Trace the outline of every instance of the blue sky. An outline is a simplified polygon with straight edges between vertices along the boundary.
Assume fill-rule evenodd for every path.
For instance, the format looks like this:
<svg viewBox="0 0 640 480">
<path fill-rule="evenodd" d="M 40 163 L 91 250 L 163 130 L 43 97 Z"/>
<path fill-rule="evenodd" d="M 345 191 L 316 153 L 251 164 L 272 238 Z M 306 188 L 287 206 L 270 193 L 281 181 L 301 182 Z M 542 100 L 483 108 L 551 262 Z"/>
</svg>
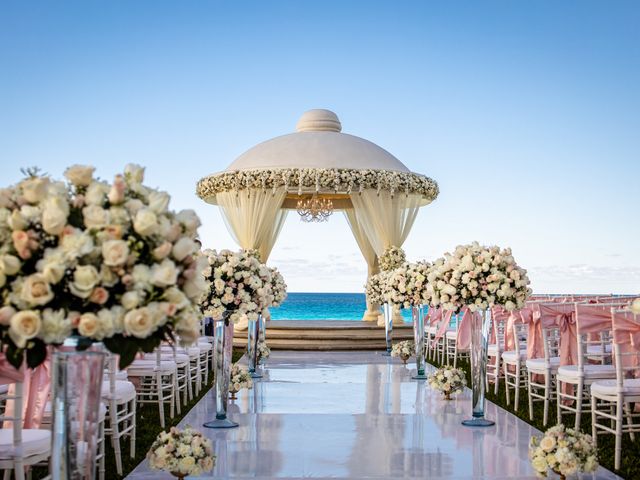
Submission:
<svg viewBox="0 0 640 480">
<path fill-rule="evenodd" d="M 160 1 L 32 2 L 5 1 L 0 4 L 0 160 L 3 185 L 20 179 L 19 167 L 37 165 L 56 176 L 73 163 L 96 164 L 100 177 L 109 178 L 130 161 L 146 165 L 148 183 L 171 192 L 175 208 L 196 208 L 204 222 L 202 235 L 207 247 L 234 247 L 217 210 L 194 197 L 195 182 L 204 175 L 224 169 L 235 157 L 262 140 L 293 131 L 299 115 L 309 108 L 329 108 L 339 115 L 345 132 L 367 138 L 393 153 L 410 168 L 438 180 L 442 196 L 420 213 L 405 247 L 410 259 L 432 259 L 461 243 L 475 240 L 512 247 L 518 261 L 529 270 L 537 292 L 638 292 L 640 288 L 640 87 L 640 3 L 616 1 L 456 2 L 336 1 L 314 2 L 164 2 Z M 327 225 L 304 225 L 291 213 L 272 256 L 294 291 L 359 291 L 366 277 L 364 264 L 342 216 L 335 214 Z"/>
</svg>

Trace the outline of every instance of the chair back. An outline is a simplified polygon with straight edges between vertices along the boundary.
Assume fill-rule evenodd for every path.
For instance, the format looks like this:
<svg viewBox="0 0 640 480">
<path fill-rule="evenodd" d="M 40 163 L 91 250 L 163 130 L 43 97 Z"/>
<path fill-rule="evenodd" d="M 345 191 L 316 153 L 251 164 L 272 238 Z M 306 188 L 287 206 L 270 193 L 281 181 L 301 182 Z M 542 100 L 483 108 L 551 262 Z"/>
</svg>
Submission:
<svg viewBox="0 0 640 480">
<path fill-rule="evenodd" d="M 0 416 L 0 421 L 6 429 L 9 424 L 13 432 L 13 449 L 18 451 L 22 442 L 23 418 L 23 381 L 16 381 L 13 393 L 10 391 L 4 395 L 5 402 L 4 407 Z"/>
<path fill-rule="evenodd" d="M 612 323 L 612 344 L 614 352 L 618 393 L 623 391 L 624 380 L 627 378 L 640 378 L 640 315 L 634 314 L 630 311 L 613 308 L 611 309 Z"/>
<path fill-rule="evenodd" d="M 581 371 L 589 361 L 595 361 L 602 364 L 608 363 L 611 358 L 611 352 L 606 350 L 611 344 L 612 318 L 611 308 L 615 308 L 615 304 L 593 304 L 575 303 L 575 310 L 578 356 L 578 366 Z M 591 351 L 588 347 L 594 347 Z"/>
<path fill-rule="evenodd" d="M 528 330 L 528 326 L 522 323 L 514 323 L 512 329 L 513 327 L 514 345 L 517 358 L 520 358 L 521 352 L 521 343 L 527 342 Z"/>
<path fill-rule="evenodd" d="M 542 327 L 543 345 L 543 349 L 544 353 L 545 363 L 550 364 L 551 358 L 555 358 L 560 357 L 560 349 L 561 335 L 560 328 L 557 326 Z"/>
</svg>

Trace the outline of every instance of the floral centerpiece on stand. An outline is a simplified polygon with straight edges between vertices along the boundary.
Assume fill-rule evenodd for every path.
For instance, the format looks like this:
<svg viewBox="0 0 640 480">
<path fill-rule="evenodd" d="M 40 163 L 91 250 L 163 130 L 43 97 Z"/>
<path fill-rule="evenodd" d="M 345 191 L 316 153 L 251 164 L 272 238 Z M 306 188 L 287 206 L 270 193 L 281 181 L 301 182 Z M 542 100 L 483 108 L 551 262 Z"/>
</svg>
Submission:
<svg viewBox="0 0 640 480">
<path fill-rule="evenodd" d="M 207 439 L 199 432 L 188 426 L 181 431 L 176 427 L 172 427 L 169 432 L 161 432 L 152 445 L 147 455 L 147 459 L 152 470 L 166 471 L 179 478 L 184 478 L 188 476 L 197 476 L 212 470 L 215 464 L 215 460 L 211 440 Z"/>
<path fill-rule="evenodd" d="M 533 467 L 539 477 L 546 477 L 550 469 L 562 478 L 582 472 L 587 473 L 595 472 L 599 466 L 596 447 L 591 436 L 564 426 L 560 424 L 548 429 L 542 438 L 532 437 L 529 450 L 529 456 Z"/>
<path fill-rule="evenodd" d="M 445 366 L 438 369 L 428 377 L 428 381 L 430 386 L 434 389 L 441 392 L 447 400 L 450 400 L 452 395 L 462 392 L 467 383 L 464 371 L 450 366 Z"/>
<path fill-rule="evenodd" d="M 417 262 L 415 263 L 405 263 L 387 274 L 387 276 L 383 298 L 390 303 L 405 308 L 422 305 L 428 303 L 427 288 L 426 282 L 430 264 L 425 262 Z"/>
<path fill-rule="evenodd" d="M 232 365 L 230 377 L 229 390 L 232 399 L 236 399 L 236 395 L 240 390 L 245 389 L 249 389 L 253 388 L 253 381 L 251 376 L 248 371 L 237 363 Z"/>
<path fill-rule="evenodd" d="M 415 352 L 415 346 L 413 341 L 409 340 L 405 340 L 400 342 L 394 343 L 391 352 L 391 356 L 394 357 L 400 358 L 406 366 L 408 360 Z"/>
<path fill-rule="evenodd" d="M 490 322 L 489 309 L 498 304 L 508 311 L 522 308 L 531 293 L 527 271 L 517 266 L 510 248 L 502 249 L 496 246 L 482 246 L 477 241 L 470 244 L 458 246 L 453 253 L 448 253 L 442 258 L 436 260 L 428 272 L 426 295 L 431 307 L 440 307 L 457 313 L 466 308 L 470 313 L 471 328 L 473 408 L 473 419 L 462 422 L 468 426 L 489 426 L 495 423 L 484 418 L 484 386 L 486 374 L 487 348 Z"/>
<path fill-rule="evenodd" d="M 269 270 L 271 270 L 271 289 L 273 300 L 270 306 L 273 307 L 280 307 L 287 297 L 287 285 L 280 271 L 277 268 L 273 267 Z"/>
<path fill-rule="evenodd" d="M 365 286 L 365 290 L 367 299 L 373 304 L 381 304 L 385 302 L 386 280 L 389 273 L 384 271 L 369 277 L 369 278 Z"/>
<path fill-rule="evenodd" d="M 76 165 L 65 170 L 68 183 L 56 181 L 34 169 L 26 172 L 26 178 L 14 186 L 0 190 L 0 293 L 3 303 L 0 313 L 0 340 L 7 359 L 17 368 L 26 356 L 28 367 L 35 367 L 45 360 L 47 344 L 60 344 L 73 335 L 80 337 L 80 346 L 99 340 L 111 351 L 119 355 L 121 369 L 131 363 L 138 351 L 151 352 L 164 340 L 173 340 L 176 333 L 184 343 L 192 343 L 199 334 L 199 314 L 197 305 L 208 284 L 200 273 L 206 264 L 196 240 L 200 221 L 193 211 L 187 210 L 177 213 L 169 210 L 170 195 L 143 185 L 144 168 L 131 164 L 110 183 L 94 179 L 94 167 Z"/>
</svg>

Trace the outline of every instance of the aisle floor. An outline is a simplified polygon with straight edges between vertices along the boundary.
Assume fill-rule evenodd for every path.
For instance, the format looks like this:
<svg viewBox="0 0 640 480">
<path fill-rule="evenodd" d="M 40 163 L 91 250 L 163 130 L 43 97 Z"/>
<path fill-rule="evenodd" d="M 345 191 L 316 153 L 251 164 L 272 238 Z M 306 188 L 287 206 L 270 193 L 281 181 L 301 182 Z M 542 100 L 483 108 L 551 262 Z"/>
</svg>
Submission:
<svg viewBox="0 0 640 480">
<path fill-rule="evenodd" d="M 471 392 L 467 390 L 453 401 L 445 401 L 423 381 L 411 380 L 415 365 L 403 366 L 400 361 L 372 352 L 296 352 L 278 351 L 272 353 L 263 372 L 264 378 L 255 382 L 254 389 L 242 392 L 229 408 L 229 417 L 240 424 L 238 428 L 227 430 L 212 430 L 201 427 L 205 421 L 215 418 L 215 397 L 212 389 L 185 417 L 179 426 L 190 425 L 203 431 L 213 442 L 217 458 L 214 470 L 200 478 L 233 479 L 295 479 L 299 478 L 404 479 L 479 479 L 536 478 L 527 457 L 529 439 L 540 432 L 503 409 L 487 401 L 487 417 L 496 421 L 496 426 L 476 429 L 462 426 L 460 422 L 471 412 Z M 174 478 L 169 475 L 150 470 L 145 460 L 127 477 L 132 480 Z M 619 477 L 602 468 L 594 475 L 583 475 L 589 479 L 614 479 Z"/>
</svg>

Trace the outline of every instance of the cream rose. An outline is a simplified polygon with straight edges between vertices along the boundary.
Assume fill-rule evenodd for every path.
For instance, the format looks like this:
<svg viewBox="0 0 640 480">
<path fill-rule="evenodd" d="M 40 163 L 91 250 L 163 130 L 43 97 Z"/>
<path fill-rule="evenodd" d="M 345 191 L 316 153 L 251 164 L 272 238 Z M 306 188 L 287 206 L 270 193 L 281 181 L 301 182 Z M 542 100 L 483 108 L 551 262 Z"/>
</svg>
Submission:
<svg viewBox="0 0 640 480">
<path fill-rule="evenodd" d="M 53 299 L 54 295 L 49 283 L 46 280 L 43 274 L 36 273 L 26 277 L 26 278 L 23 284 L 21 292 L 21 298 L 30 306 L 41 306 L 47 304 Z"/>
<path fill-rule="evenodd" d="M 176 216 L 176 220 L 182 224 L 188 232 L 193 233 L 196 231 L 201 224 L 201 222 L 198 216 L 195 211 L 190 209 L 186 209 L 179 212 Z"/>
<path fill-rule="evenodd" d="M 160 214 L 167 211 L 170 200 L 170 197 L 167 192 L 153 191 L 149 195 L 148 202 L 149 200 L 149 208 L 155 212 L 155 213 Z"/>
<path fill-rule="evenodd" d="M 91 205 L 86 207 L 82 210 L 85 228 L 94 228 L 99 229 L 104 227 L 110 223 L 109 215 L 109 211 L 97 205 Z"/>
<path fill-rule="evenodd" d="M 125 264 L 129 255 L 129 248 L 127 242 L 122 240 L 110 240 L 103 243 L 102 248 L 102 253 L 104 264 L 111 267 L 117 267 Z"/>
<path fill-rule="evenodd" d="M 13 307 L 7 306 L 5 306 L 0 308 L 0 325 L 9 326 L 11 318 L 15 315 L 16 311 Z"/>
<path fill-rule="evenodd" d="M 151 269 L 151 283 L 156 286 L 163 287 L 168 287 L 176 284 L 177 278 L 179 273 L 173 261 L 166 259 L 162 263 L 153 265 Z"/>
<path fill-rule="evenodd" d="M 65 312 L 63 309 L 59 310 L 45 309 L 42 315 L 42 327 L 38 336 L 47 344 L 59 344 L 63 343 L 65 339 L 71 335 L 73 327 L 70 319 L 65 317 Z"/>
<path fill-rule="evenodd" d="M 180 262 L 184 260 L 187 256 L 191 255 L 197 251 L 198 247 L 197 243 L 193 240 L 187 237 L 182 237 L 175 243 L 172 250 L 172 254 L 175 259 Z"/>
<path fill-rule="evenodd" d="M 85 200 L 87 205 L 94 206 L 98 206 L 102 207 L 105 202 L 106 194 L 108 187 L 107 185 L 101 182 L 94 182 L 89 185 L 85 194 Z"/>
<path fill-rule="evenodd" d="M 135 215 L 133 225 L 135 232 L 143 236 L 148 236 L 153 234 L 156 232 L 158 225 L 157 217 L 155 213 L 151 210 L 147 208 L 141 208 Z"/>
<path fill-rule="evenodd" d="M 100 329 L 100 322 L 96 314 L 90 313 L 85 313 L 80 316 L 77 328 L 80 335 L 90 338 L 94 338 L 98 339 L 97 335 Z"/>
<path fill-rule="evenodd" d="M 109 192 L 108 197 L 109 201 L 112 205 L 116 205 L 122 203 L 125 198 L 126 184 L 123 175 L 116 175 L 112 186 Z"/>
<path fill-rule="evenodd" d="M 105 288 L 101 287 L 96 287 L 92 292 L 89 298 L 90 301 L 100 305 L 104 305 L 107 301 L 109 297 L 109 292 Z"/>
<path fill-rule="evenodd" d="M 41 328 L 41 320 L 39 312 L 31 310 L 23 310 L 12 316 L 10 322 L 9 335 L 18 348 L 25 348 L 27 341 L 37 336 Z"/>
<path fill-rule="evenodd" d="M 154 259 L 160 261 L 167 257 L 172 250 L 172 243 L 165 241 L 161 245 L 157 247 L 152 251 L 152 255 Z"/>
<path fill-rule="evenodd" d="M 72 281 L 69 286 L 71 293 L 81 298 L 88 298 L 91 294 L 94 288 L 100 282 L 100 275 L 97 269 L 91 265 L 80 265 L 75 269 Z"/>
<path fill-rule="evenodd" d="M 24 198 L 30 203 L 37 203 L 41 201 L 46 197 L 49 184 L 49 179 L 45 177 L 32 177 L 25 180 L 20 184 Z"/>
<path fill-rule="evenodd" d="M 44 208 L 42 216 L 42 224 L 43 230 L 51 235 L 60 235 L 67 223 L 67 219 L 69 214 L 69 206 L 66 199 L 58 196 L 54 196 L 47 199 L 44 204 Z"/>
<path fill-rule="evenodd" d="M 74 165 L 65 170 L 64 175 L 70 182 L 76 186 L 81 187 L 85 187 L 89 186 L 92 182 L 93 178 L 93 173 L 95 170 L 95 168 L 90 166 Z"/>
<path fill-rule="evenodd" d="M 128 310 L 132 310 L 138 306 L 140 302 L 140 298 L 139 294 L 135 291 L 129 291 L 122 295 L 121 299 L 121 303 L 124 308 Z"/>
<path fill-rule="evenodd" d="M 21 263 L 20 259 L 12 255 L 7 254 L 0 256 L 0 271 L 10 276 L 15 275 L 19 271 L 21 267 Z"/>
<path fill-rule="evenodd" d="M 127 334 L 140 338 L 147 338 L 155 328 L 152 312 L 147 307 L 142 307 L 130 311 L 125 314 L 124 321 L 124 329 Z"/>
<path fill-rule="evenodd" d="M 136 164 L 128 164 L 125 166 L 124 173 L 125 178 L 129 183 L 136 184 L 140 184 L 144 181 L 144 176 L 145 168 L 140 166 Z"/>
</svg>

